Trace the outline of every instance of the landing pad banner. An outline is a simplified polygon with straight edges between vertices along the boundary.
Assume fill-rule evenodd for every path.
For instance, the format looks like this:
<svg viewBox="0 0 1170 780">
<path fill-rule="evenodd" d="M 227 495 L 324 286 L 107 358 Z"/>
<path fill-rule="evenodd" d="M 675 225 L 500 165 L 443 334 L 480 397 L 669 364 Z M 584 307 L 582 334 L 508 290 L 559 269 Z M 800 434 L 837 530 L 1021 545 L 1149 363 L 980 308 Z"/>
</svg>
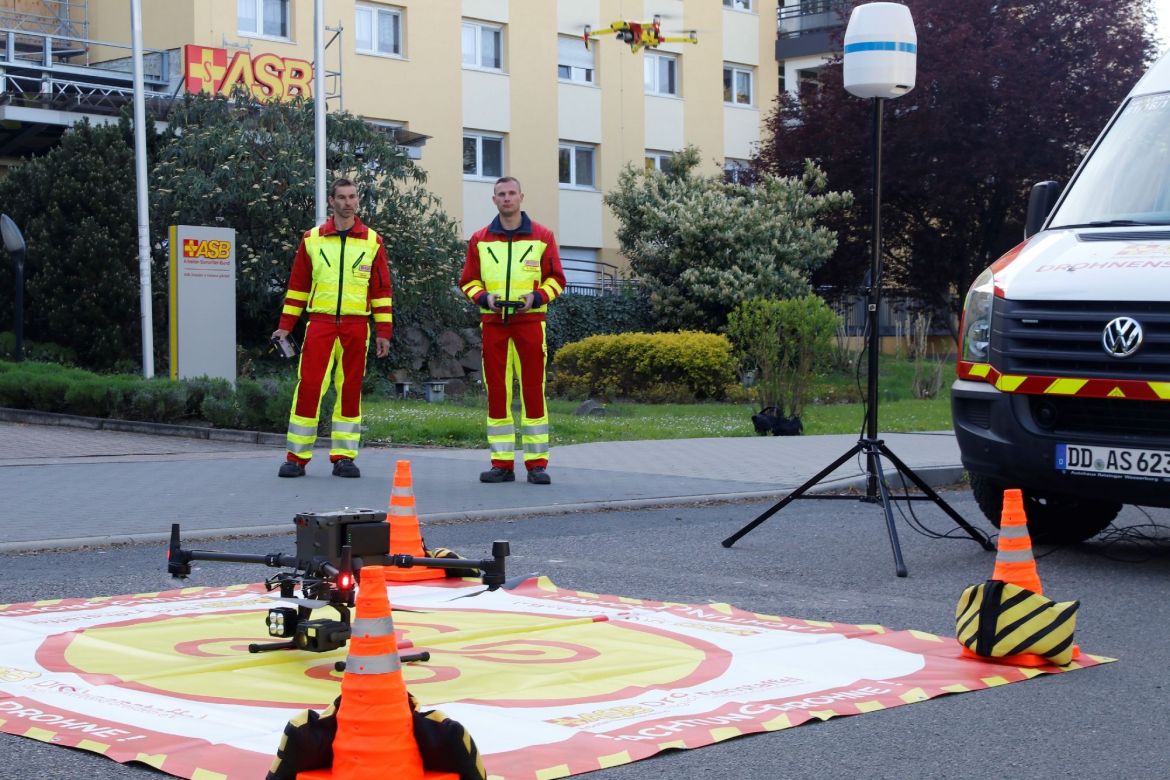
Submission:
<svg viewBox="0 0 1170 780">
<path fill-rule="evenodd" d="M 954 639 L 921 632 L 761 615 L 723 604 L 698 605 L 651 601 L 565 590 L 545 578 L 533 578 L 510 590 L 486 592 L 480 584 L 459 580 L 389 587 L 401 652 L 429 651 L 431 661 L 403 666 L 406 683 L 424 709 L 439 708 L 466 727 L 477 743 L 491 779 L 548 780 L 639 760 L 670 748 L 696 748 L 745 734 L 785 729 L 813 720 L 866 713 L 1102 663 L 1110 659 L 1084 655 L 1067 668 L 1026 669 L 963 659 Z M 197 588 L 114 597 L 0 605 L 0 633 L 6 640 L 0 667 L 0 731 L 91 751 L 121 762 L 139 761 L 181 778 L 262 778 L 273 759 L 285 723 L 304 708 L 323 709 L 338 695 L 344 649 L 322 654 L 294 651 L 248 654 L 249 643 L 266 642 L 266 610 L 279 604 L 260 584 L 217 589 Z M 336 617 L 327 607 L 313 617 Z"/>
</svg>

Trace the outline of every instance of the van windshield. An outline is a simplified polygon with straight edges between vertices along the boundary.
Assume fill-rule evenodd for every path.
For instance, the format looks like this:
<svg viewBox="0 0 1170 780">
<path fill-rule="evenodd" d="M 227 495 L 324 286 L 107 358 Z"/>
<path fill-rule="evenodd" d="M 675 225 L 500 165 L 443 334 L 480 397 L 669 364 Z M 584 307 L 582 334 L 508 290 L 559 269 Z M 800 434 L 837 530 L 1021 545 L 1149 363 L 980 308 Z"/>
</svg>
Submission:
<svg viewBox="0 0 1170 780">
<path fill-rule="evenodd" d="M 1104 225 L 1170 225 L 1170 92 L 1132 98 L 1086 162 L 1049 224 L 1049 228 Z"/>
</svg>

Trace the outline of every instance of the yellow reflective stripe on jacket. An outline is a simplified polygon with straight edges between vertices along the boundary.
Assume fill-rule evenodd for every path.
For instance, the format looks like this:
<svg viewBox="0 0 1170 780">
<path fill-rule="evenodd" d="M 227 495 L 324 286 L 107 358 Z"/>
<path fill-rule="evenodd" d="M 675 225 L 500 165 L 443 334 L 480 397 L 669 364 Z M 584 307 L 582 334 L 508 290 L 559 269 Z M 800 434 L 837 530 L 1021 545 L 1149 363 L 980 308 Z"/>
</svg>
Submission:
<svg viewBox="0 0 1170 780">
<path fill-rule="evenodd" d="M 309 296 L 307 292 L 298 291 L 289 289 L 285 297 L 285 303 L 282 308 L 282 314 L 287 314 L 295 317 L 299 317 L 304 309 Z"/>
<path fill-rule="evenodd" d="M 548 245 L 543 241 L 528 239 L 511 241 L 481 241 L 478 245 L 481 280 L 487 292 L 498 296 L 500 300 L 520 300 L 523 296 L 540 289 L 542 277 L 541 261 Z M 547 306 L 543 304 L 528 310 L 532 312 L 546 312 Z M 474 281 L 464 287 L 464 291 L 470 297 L 474 297 L 467 289 Z M 493 313 L 488 309 L 481 309 L 481 313 Z"/>
<path fill-rule="evenodd" d="M 485 287 L 481 280 L 472 280 L 460 288 L 466 296 L 474 302 L 479 295 L 485 291 Z"/>
<path fill-rule="evenodd" d="M 549 302 L 550 302 L 559 296 L 563 291 L 563 289 L 556 279 L 550 277 L 541 285 L 540 289 L 546 296 Z"/>
<path fill-rule="evenodd" d="M 371 273 L 378 250 L 377 233 L 368 228 L 366 238 L 347 237 L 342 257 L 342 242 L 336 234 L 321 236 L 319 227 L 314 227 L 305 239 L 305 248 L 313 267 L 313 288 L 308 303 L 309 313 L 327 313 L 343 315 L 369 315 L 368 290 Z"/>
<path fill-rule="evenodd" d="M 392 302 L 392 298 L 374 298 L 370 300 L 370 305 L 373 310 L 373 315 L 375 323 L 386 322 L 393 322 Z M 386 311 L 379 311 L 379 307 L 385 307 Z"/>
</svg>

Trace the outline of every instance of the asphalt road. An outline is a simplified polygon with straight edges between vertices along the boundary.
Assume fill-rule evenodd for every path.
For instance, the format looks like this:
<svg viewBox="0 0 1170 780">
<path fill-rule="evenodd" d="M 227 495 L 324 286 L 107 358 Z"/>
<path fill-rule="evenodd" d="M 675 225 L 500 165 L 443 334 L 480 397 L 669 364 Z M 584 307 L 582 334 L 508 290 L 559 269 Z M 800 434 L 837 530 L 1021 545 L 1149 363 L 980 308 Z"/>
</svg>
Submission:
<svg viewBox="0 0 1170 780">
<path fill-rule="evenodd" d="M 1120 659 L 1117 663 L 769 734 L 756 735 L 604 770 L 606 780 L 694 777 L 763 778 L 1162 778 L 1170 774 L 1170 749 L 1163 733 L 1170 722 L 1166 628 L 1170 623 L 1170 511 L 1126 508 L 1117 524 L 1128 529 L 1073 548 L 1037 548 L 1045 593 L 1058 600 L 1082 600 L 1076 639 L 1085 651 Z M 910 577 L 895 578 L 890 545 L 879 507 L 847 501 L 797 501 L 726 550 L 719 542 L 771 504 L 765 503 L 573 514 L 512 520 L 455 523 L 426 529 L 429 544 L 451 547 L 469 557 L 485 556 L 492 539 L 509 539 L 513 550 L 508 575 L 542 573 L 567 588 L 661 600 L 728 603 L 756 612 L 953 634 L 953 611 L 962 588 L 990 577 L 995 557 L 968 539 L 931 539 L 914 532 L 904 519 L 897 526 Z M 9 603 L 47 598 L 144 592 L 174 587 L 165 574 L 161 547 L 153 545 L 66 552 L 0 556 L 0 601 Z M 148 768 L 122 766 L 101 757 L 0 734 L 0 778 L 75 778 L 114 780 L 162 775 Z M 188 585 L 219 585 L 259 580 L 271 571 L 251 565 L 203 563 Z M 290 536 L 200 543 L 200 548 L 253 552 L 292 552 Z M 943 493 L 962 515 L 988 531 L 967 491 Z M 919 518 L 938 531 L 954 531 L 955 525 L 928 503 L 913 504 Z M 1154 538 L 1135 542 L 1138 532 Z"/>
</svg>

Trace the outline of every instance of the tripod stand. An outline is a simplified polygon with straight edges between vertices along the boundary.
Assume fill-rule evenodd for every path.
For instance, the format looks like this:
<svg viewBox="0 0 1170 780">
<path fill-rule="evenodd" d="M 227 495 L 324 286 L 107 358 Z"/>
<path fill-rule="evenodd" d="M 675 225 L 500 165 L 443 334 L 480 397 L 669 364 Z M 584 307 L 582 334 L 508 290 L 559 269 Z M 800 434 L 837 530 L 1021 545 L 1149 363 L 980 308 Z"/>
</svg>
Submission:
<svg viewBox="0 0 1170 780">
<path fill-rule="evenodd" d="M 906 495 L 903 500 L 932 500 L 972 538 L 990 552 L 994 549 L 988 538 L 968 523 L 908 466 L 891 451 L 878 436 L 878 320 L 881 280 L 881 133 L 884 98 L 873 97 L 873 137 L 872 250 L 867 309 L 868 354 L 867 411 L 865 433 L 854 446 L 779 502 L 722 542 L 726 549 L 796 499 L 853 500 L 880 505 L 884 511 L 887 529 L 895 562 L 896 575 L 903 578 L 908 574 L 903 558 L 892 511 L 892 500 L 881 463 L 881 456 L 887 457 L 897 470 L 922 491 L 922 495 Z M 809 490 L 851 458 L 864 453 L 867 463 L 867 486 L 864 496 L 806 494 Z"/>
</svg>

